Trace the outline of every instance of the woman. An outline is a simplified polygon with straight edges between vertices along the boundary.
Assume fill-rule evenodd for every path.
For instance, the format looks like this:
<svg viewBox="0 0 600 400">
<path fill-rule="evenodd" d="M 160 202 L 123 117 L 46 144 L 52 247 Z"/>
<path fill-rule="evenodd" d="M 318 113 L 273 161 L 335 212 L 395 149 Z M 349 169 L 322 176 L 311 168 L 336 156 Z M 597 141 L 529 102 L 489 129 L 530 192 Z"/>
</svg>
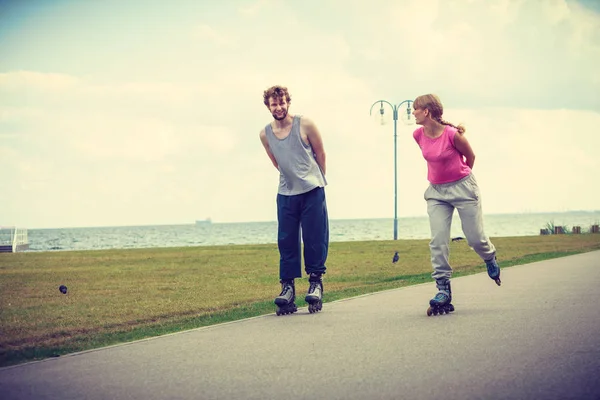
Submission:
<svg viewBox="0 0 600 400">
<path fill-rule="evenodd" d="M 428 167 L 428 180 L 430 184 L 425 193 L 432 237 L 430 247 L 433 270 L 432 276 L 435 280 L 438 292 L 430 302 L 430 306 L 427 311 L 428 315 L 454 311 L 450 281 L 452 269 L 449 263 L 449 246 L 452 217 L 455 207 L 458 211 L 462 225 L 462 229 L 471 248 L 485 261 L 489 277 L 500 285 L 500 270 L 496 260 L 496 249 L 484 232 L 480 194 L 472 169 L 475 161 L 475 155 L 468 141 L 464 135 L 465 130 L 463 126 L 456 126 L 442 119 L 443 107 L 439 98 L 431 93 L 416 98 L 413 104 L 415 121 L 422 126 L 413 132 L 413 136 L 422 151 Z"/>
</svg>

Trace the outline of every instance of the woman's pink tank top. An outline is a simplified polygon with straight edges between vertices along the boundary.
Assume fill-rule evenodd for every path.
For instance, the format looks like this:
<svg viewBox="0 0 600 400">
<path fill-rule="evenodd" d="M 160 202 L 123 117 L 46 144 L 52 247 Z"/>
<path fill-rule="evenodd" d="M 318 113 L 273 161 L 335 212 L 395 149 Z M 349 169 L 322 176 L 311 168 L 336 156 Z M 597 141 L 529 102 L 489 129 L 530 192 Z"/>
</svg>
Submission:
<svg viewBox="0 0 600 400">
<path fill-rule="evenodd" d="M 427 162 L 428 170 L 427 180 L 433 184 L 440 184 L 452 182 L 459 180 L 467 176 L 471 173 L 471 169 L 466 163 L 463 156 L 454 146 L 454 138 L 457 133 L 457 129 L 447 125 L 441 135 L 434 139 L 427 137 L 424 133 L 423 127 L 416 129 L 413 134 L 415 140 L 421 149 L 423 156 Z"/>
</svg>

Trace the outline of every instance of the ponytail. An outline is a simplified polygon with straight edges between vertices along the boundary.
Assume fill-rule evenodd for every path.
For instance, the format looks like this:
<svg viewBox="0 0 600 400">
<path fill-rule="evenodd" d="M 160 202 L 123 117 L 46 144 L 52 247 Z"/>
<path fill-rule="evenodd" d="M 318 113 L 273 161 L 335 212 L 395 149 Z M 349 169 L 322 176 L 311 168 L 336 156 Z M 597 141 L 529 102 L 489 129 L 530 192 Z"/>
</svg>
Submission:
<svg viewBox="0 0 600 400">
<path fill-rule="evenodd" d="M 466 130 L 464 126 L 461 124 L 460 123 L 457 127 L 453 124 L 444 120 L 440 117 L 439 117 L 435 119 L 437 120 L 436 121 L 443 125 L 451 126 L 452 127 L 456 129 L 457 129 L 458 133 L 462 135 L 465 131 Z"/>
</svg>

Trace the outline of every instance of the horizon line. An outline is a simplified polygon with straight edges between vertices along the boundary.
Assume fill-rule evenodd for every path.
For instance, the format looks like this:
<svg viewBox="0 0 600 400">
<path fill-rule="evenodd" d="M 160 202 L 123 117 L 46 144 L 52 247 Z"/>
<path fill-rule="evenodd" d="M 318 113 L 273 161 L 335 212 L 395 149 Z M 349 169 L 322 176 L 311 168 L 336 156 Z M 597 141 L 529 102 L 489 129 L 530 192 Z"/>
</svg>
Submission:
<svg viewBox="0 0 600 400">
<path fill-rule="evenodd" d="M 17 225 L 2 226 L 2 228 L 17 228 L 31 230 L 58 229 L 78 229 L 101 228 L 116 228 L 139 227 L 164 226 L 195 226 L 197 221 L 206 221 L 204 220 L 194 220 L 194 222 L 186 223 L 171 223 L 149 224 L 117 225 L 76 226 L 51 227 L 41 228 L 33 228 L 21 227 Z M 578 210 L 556 211 L 530 211 L 510 212 L 488 213 L 484 213 L 484 216 L 509 215 L 523 215 L 556 214 L 579 213 L 599 213 L 600 209 L 594 210 Z M 277 220 L 264 220 L 242 221 L 236 221 L 222 222 L 211 220 L 209 224 L 217 224 L 221 225 L 230 224 L 274 223 L 277 223 Z M 347 221 L 370 220 L 394 220 L 394 217 L 358 217 L 356 218 L 330 218 L 329 221 Z M 397 219 L 429 218 L 426 214 L 424 215 L 400 216 Z"/>
</svg>

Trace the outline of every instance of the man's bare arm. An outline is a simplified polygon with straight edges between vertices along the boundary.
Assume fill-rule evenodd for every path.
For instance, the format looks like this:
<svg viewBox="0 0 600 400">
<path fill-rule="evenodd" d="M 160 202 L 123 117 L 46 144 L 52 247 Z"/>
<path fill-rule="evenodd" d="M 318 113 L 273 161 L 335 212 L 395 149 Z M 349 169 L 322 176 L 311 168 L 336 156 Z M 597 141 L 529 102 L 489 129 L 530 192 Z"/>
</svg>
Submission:
<svg viewBox="0 0 600 400">
<path fill-rule="evenodd" d="M 268 155 L 274 166 L 278 171 L 279 169 L 278 164 L 275 158 L 270 149 L 266 135 L 266 133 L 264 129 L 260 132 L 259 136 L 262 143 Z"/>
<path fill-rule="evenodd" d="M 321 169 L 324 175 L 326 174 L 326 155 L 323 143 L 322 138 L 319 131 L 316 126 L 310 119 L 303 117 L 301 120 L 301 127 L 306 135 L 309 142 L 315 155 L 317 163 Z"/>
</svg>

